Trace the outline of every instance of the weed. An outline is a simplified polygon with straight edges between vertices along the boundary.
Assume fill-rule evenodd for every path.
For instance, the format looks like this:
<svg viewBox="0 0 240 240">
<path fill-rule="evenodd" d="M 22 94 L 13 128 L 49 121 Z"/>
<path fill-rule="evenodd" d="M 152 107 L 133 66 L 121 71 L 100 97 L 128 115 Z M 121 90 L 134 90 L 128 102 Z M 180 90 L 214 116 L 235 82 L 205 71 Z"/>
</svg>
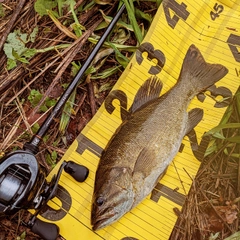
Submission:
<svg viewBox="0 0 240 240">
<path fill-rule="evenodd" d="M 37 106 L 40 101 L 41 100 L 43 95 L 37 90 L 33 89 L 32 89 L 28 97 L 28 99 L 30 102 L 32 106 L 33 107 Z M 40 107 L 40 109 L 42 112 L 46 112 L 48 109 L 56 104 L 56 100 L 51 98 L 47 97 L 45 101 L 44 100 L 44 104 Z"/>
</svg>

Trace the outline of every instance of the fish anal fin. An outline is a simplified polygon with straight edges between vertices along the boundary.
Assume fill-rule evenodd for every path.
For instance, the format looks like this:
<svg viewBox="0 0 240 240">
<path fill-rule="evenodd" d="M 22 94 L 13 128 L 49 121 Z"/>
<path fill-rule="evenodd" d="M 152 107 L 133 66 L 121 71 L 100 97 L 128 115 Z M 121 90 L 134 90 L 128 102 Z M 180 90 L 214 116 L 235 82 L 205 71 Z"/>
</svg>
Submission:
<svg viewBox="0 0 240 240">
<path fill-rule="evenodd" d="M 186 135 L 194 128 L 195 128 L 202 119 L 203 117 L 203 110 L 199 108 L 195 108 L 191 110 L 188 113 L 188 122 L 186 131 L 185 135 Z"/>
<path fill-rule="evenodd" d="M 133 173 L 140 173 L 145 177 L 149 175 L 154 167 L 155 167 L 157 162 L 156 161 L 156 155 L 154 151 L 146 147 L 144 148 L 143 148 L 138 157 L 135 164 L 133 171 Z"/>
<path fill-rule="evenodd" d="M 159 97 L 161 90 L 163 85 L 159 78 L 155 76 L 154 76 L 152 77 L 151 77 L 147 80 L 145 82 L 139 89 L 135 97 L 132 105 L 130 109 L 129 110 L 130 113 L 133 113 L 139 109 L 147 103 L 156 99 Z"/>
</svg>

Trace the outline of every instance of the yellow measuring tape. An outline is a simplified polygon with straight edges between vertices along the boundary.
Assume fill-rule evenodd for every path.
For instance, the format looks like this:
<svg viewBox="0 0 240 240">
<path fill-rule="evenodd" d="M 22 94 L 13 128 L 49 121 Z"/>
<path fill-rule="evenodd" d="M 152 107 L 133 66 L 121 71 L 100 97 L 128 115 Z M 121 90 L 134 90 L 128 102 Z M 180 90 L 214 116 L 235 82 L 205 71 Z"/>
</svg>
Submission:
<svg viewBox="0 0 240 240">
<path fill-rule="evenodd" d="M 147 239 L 151 240 L 168 239 L 177 219 L 173 209 L 177 208 L 181 209 L 192 182 L 192 178 L 196 175 L 209 140 L 203 137 L 203 133 L 217 126 L 228 104 L 240 84 L 240 28 L 239 22 L 240 6 L 236 0 L 207 1 L 177 0 L 164 1 L 159 8 L 150 29 L 141 45 L 113 89 L 115 98 L 106 101 L 63 156 L 63 160 L 72 160 L 89 168 L 90 172 L 89 176 L 84 183 L 77 183 L 68 174 L 63 173 L 60 180 L 57 195 L 50 203 L 41 215 L 43 219 L 57 224 L 60 228 L 60 233 L 66 240 L 77 239 L 114 239 L 118 240 L 137 239 Z M 157 75 L 163 82 L 163 92 L 168 91 L 177 81 L 185 54 L 191 44 L 195 45 L 201 52 L 207 62 L 214 63 L 219 63 L 227 67 L 230 71 L 227 75 L 208 90 L 206 94 L 200 94 L 190 103 L 189 110 L 197 107 L 203 109 L 204 115 L 202 120 L 183 140 L 181 149 L 168 169 L 166 174 L 148 197 L 144 201 L 114 224 L 95 232 L 92 231 L 90 222 L 91 206 L 95 173 L 101 153 L 118 126 L 121 124 L 124 113 L 121 106 L 129 108 L 139 87 L 152 75 Z M 58 166 L 51 172 L 50 177 L 57 172 Z"/>
</svg>

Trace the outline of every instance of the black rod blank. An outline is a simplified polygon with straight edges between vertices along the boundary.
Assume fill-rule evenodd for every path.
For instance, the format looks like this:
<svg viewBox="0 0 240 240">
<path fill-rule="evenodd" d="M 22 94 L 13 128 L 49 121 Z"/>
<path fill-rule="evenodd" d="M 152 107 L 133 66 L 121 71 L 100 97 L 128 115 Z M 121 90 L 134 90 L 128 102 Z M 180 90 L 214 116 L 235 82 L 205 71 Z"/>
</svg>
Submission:
<svg viewBox="0 0 240 240">
<path fill-rule="evenodd" d="M 118 11 L 115 16 L 112 20 L 104 33 L 97 43 L 96 45 L 90 54 L 86 61 L 76 75 L 73 80 L 69 85 L 54 107 L 52 111 L 48 116 L 38 131 L 33 137 L 30 142 L 26 143 L 24 146 L 24 148 L 36 153 L 38 152 L 38 146 L 43 136 L 45 135 L 49 128 L 53 120 L 59 113 L 64 105 L 67 101 L 71 94 L 78 84 L 79 81 L 83 76 L 85 72 L 88 68 L 108 36 L 114 27 L 116 23 L 120 17 L 125 8 L 126 7 L 123 3 L 121 7 Z"/>
</svg>

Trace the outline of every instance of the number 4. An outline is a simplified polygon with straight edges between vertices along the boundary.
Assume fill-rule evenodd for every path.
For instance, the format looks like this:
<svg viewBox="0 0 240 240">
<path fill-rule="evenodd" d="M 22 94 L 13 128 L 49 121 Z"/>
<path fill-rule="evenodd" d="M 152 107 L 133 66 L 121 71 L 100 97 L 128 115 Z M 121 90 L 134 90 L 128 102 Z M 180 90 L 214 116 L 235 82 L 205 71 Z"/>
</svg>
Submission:
<svg viewBox="0 0 240 240">
<path fill-rule="evenodd" d="M 163 7 L 166 18 L 168 25 L 174 29 L 180 18 L 184 20 L 185 21 L 188 17 L 190 13 L 186 10 L 187 7 L 188 6 L 183 3 L 180 4 L 178 3 L 174 0 L 163 1 Z M 170 12 L 171 9 L 175 14 L 171 17 Z"/>
</svg>

